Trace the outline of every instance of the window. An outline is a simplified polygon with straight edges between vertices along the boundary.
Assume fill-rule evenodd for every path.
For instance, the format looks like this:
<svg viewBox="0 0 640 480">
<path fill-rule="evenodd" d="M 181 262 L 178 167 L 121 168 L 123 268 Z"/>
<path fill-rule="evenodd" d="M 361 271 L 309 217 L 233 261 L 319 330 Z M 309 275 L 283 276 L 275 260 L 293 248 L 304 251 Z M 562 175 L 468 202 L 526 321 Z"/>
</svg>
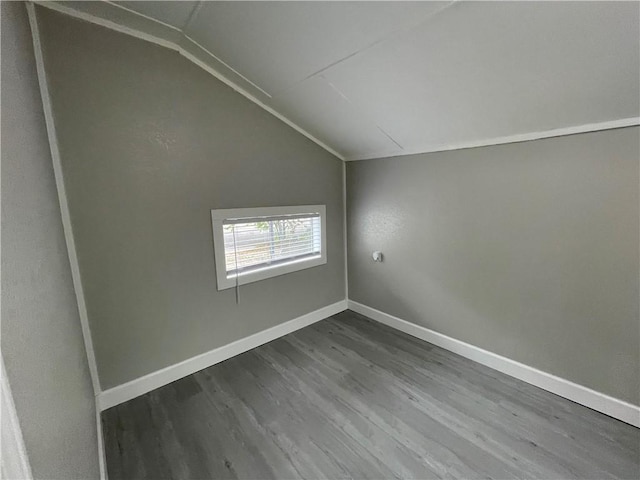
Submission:
<svg viewBox="0 0 640 480">
<path fill-rule="evenodd" d="M 297 271 L 326 263 L 325 205 L 320 205 L 306 206 L 275 207 L 211 210 L 218 291 L 221 290 L 291 272 Z"/>
</svg>

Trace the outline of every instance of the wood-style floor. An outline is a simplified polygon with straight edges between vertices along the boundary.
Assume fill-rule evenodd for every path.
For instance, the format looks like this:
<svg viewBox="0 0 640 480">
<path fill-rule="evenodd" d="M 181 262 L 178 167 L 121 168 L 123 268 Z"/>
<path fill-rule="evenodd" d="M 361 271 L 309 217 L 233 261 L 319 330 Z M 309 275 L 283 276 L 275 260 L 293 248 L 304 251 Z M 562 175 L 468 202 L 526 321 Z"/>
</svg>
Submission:
<svg viewBox="0 0 640 480">
<path fill-rule="evenodd" d="M 466 359 L 347 311 L 209 368 L 102 413 L 109 478 L 185 479 L 196 478 L 292 479 L 349 478 L 546 478 L 640 478 L 640 430 Z"/>
</svg>

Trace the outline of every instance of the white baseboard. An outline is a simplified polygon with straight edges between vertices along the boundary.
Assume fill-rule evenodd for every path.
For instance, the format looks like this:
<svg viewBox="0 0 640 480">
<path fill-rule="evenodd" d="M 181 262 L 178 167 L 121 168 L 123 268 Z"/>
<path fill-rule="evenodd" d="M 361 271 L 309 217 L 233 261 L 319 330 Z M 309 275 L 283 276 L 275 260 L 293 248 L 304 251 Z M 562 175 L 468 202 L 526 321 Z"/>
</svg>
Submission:
<svg viewBox="0 0 640 480">
<path fill-rule="evenodd" d="M 341 312 L 347 309 L 347 301 L 343 300 L 294 319 L 241 339 L 197 356 L 104 391 L 98 395 L 98 404 L 101 411 L 122 403 L 196 372 L 302 328 Z"/>
<path fill-rule="evenodd" d="M 434 331 L 348 299 L 348 308 L 381 323 L 428 342 L 511 376 L 585 406 L 640 428 L 640 407 L 548 373 Z"/>
<path fill-rule="evenodd" d="M 101 419 L 101 412 L 99 408 L 98 402 L 96 397 L 96 419 L 98 451 L 100 478 L 102 480 L 108 480 L 108 476 L 106 464 L 106 454 L 104 442 L 103 431 Z"/>
</svg>

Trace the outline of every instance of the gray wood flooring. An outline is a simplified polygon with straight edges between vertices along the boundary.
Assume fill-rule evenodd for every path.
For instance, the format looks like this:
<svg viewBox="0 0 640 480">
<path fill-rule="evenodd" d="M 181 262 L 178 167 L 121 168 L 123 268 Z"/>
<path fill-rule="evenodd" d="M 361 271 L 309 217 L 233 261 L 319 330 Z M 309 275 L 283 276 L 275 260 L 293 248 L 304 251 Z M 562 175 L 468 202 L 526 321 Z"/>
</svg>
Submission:
<svg viewBox="0 0 640 480">
<path fill-rule="evenodd" d="M 102 413 L 109 478 L 185 479 L 196 478 L 290 479 L 295 478 L 545 478 L 640 478 L 640 430 L 621 422 L 347 311 L 113 408 Z"/>
</svg>

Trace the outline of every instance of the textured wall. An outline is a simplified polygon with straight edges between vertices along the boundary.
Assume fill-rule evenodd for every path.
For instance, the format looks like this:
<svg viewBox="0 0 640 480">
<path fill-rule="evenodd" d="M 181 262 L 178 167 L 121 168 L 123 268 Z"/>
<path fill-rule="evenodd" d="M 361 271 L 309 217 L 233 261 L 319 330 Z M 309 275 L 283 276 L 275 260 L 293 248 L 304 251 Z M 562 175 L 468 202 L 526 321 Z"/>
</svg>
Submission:
<svg viewBox="0 0 640 480">
<path fill-rule="evenodd" d="M 624 400 L 640 405 L 639 228 L 639 129 L 635 127 L 516 144 L 348 163 L 348 206 L 349 298 L 396 316 Z M 371 261 L 372 250 L 384 251 L 384 263 Z"/>
<path fill-rule="evenodd" d="M 1 348 L 32 470 L 36 478 L 59 479 L 87 479 L 99 477 L 94 394 L 90 379 L 72 282 L 37 79 L 29 26 L 23 2 L 1 2 L 1 48 L 2 158 L 1 177 L 2 199 L 2 313 Z"/>
<path fill-rule="evenodd" d="M 79 261 L 102 387 L 109 388 L 344 299 L 342 162 L 173 51 L 49 11 L 39 10 L 45 56 Z M 241 303 L 236 306 L 234 290 L 216 291 L 210 209 L 303 204 L 327 204 L 328 264 L 241 287 Z"/>
</svg>

